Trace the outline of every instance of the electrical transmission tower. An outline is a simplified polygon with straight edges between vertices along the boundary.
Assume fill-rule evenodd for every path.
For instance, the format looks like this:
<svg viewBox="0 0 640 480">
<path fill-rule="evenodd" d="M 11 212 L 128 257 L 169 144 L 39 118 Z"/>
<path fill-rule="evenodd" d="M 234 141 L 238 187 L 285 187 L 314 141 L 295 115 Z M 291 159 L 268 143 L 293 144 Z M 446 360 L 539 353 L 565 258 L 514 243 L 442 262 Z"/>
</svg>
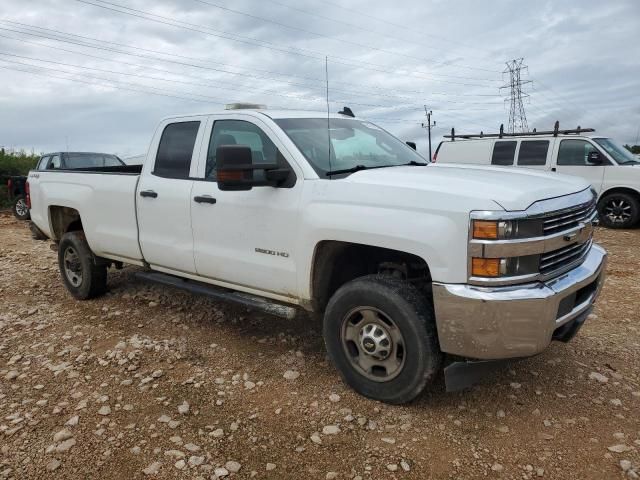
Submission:
<svg viewBox="0 0 640 480">
<path fill-rule="evenodd" d="M 523 103 L 523 98 L 530 96 L 523 92 L 523 86 L 532 82 L 529 80 L 522 80 L 521 75 L 522 70 L 528 71 L 528 67 L 523 64 L 523 58 L 519 58 L 505 63 L 507 67 L 503 72 L 503 76 L 509 74 L 509 82 L 501 87 L 501 89 L 509 89 L 509 96 L 507 100 L 510 102 L 510 106 L 508 128 L 508 133 L 525 132 L 529 131 Z"/>
</svg>

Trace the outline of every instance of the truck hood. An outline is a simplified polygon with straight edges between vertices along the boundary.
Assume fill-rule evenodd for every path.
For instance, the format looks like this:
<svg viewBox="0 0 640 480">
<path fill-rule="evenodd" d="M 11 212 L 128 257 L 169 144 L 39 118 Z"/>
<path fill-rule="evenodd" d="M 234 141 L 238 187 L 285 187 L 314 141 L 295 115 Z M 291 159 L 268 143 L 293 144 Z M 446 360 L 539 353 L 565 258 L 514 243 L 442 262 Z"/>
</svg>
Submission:
<svg viewBox="0 0 640 480">
<path fill-rule="evenodd" d="M 373 184 L 428 191 L 432 193 L 441 191 L 443 200 L 450 194 L 492 201 L 508 211 L 524 210 L 537 201 L 568 195 L 589 188 L 590 184 L 580 178 L 560 174 L 521 169 L 449 164 L 430 164 L 426 167 L 414 166 L 384 168 L 359 171 L 343 179 L 352 183 Z"/>
</svg>

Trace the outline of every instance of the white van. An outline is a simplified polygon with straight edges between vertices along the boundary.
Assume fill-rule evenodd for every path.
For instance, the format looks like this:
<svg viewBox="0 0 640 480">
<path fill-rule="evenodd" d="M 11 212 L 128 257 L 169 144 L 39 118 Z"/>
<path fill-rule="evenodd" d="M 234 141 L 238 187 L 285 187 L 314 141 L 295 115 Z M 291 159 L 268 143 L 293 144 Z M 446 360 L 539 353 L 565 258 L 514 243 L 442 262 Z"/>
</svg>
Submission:
<svg viewBox="0 0 640 480">
<path fill-rule="evenodd" d="M 553 131 L 518 134 L 506 134 L 456 135 L 452 130 L 452 134 L 444 137 L 448 139 L 440 143 L 434 155 L 433 161 L 439 163 L 454 163 L 508 167 L 519 167 L 537 169 L 582 177 L 591 183 L 599 198 L 598 207 L 600 220 L 603 225 L 613 228 L 628 228 L 637 224 L 640 219 L 640 160 L 623 147 L 609 138 L 584 135 L 594 129 L 559 130 L 557 125 Z"/>
</svg>

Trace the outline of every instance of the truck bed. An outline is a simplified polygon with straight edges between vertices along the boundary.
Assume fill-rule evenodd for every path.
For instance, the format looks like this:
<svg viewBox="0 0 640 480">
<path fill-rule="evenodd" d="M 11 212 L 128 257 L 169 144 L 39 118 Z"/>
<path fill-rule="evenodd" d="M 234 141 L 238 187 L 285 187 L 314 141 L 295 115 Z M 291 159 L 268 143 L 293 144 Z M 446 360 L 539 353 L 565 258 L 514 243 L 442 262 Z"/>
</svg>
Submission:
<svg viewBox="0 0 640 480">
<path fill-rule="evenodd" d="M 138 231 L 136 213 L 136 191 L 141 169 L 139 165 L 125 166 L 98 167 L 79 169 L 33 171 L 28 175 L 32 201 L 31 212 L 32 220 L 49 238 L 55 238 L 54 230 L 55 226 L 50 224 L 50 209 L 65 208 L 75 209 L 80 215 L 83 229 L 90 247 L 95 254 L 103 257 L 138 263 L 142 261 L 142 255 L 138 241 Z"/>
</svg>

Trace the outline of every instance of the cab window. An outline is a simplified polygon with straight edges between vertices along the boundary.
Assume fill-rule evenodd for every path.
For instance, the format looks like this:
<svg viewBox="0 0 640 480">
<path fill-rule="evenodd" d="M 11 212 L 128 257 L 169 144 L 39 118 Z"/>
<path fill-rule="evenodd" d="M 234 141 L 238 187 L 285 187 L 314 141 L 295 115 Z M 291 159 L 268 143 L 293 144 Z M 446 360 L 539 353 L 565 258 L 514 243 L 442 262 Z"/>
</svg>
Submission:
<svg viewBox="0 0 640 480">
<path fill-rule="evenodd" d="M 218 147 L 226 145 L 237 145 L 246 146 L 251 149 L 253 164 L 276 164 L 284 166 L 288 164 L 278 149 L 266 133 L 254 124 L 246 121 L 238 120 L 218 120 L 214 122 L 211 134 L 207 155 L 207 160 L 205 174 L 205 178 L 211 180 L 216 180 L 216 152 Z M 258 170 L 253 173 L 255 177 L 263 175 L 263 171 Z"/>
<path fill-rule="evenodd" d="M 50 156 L 46 155 L 48 156 L 43 156 L 38 164 L 37 169 L 38 170 L 45 170 L 48 162 L 50 158 Z"/>
<path fill-rule="evenodd" d="M 494 146 L 491 163 L 492 165 L 507 166 L 513 165 L 517 141 L 496 141 Z"/>
<path fill-rule="evenodd" d="M 521 141 L 518 157 L 518 165 L 527 166 L 542 166 L 546 165 L 547 154 L 549 146 L 549 140 L 534 140 L 530 141 Z"/>
<path fill-rule="evenodd" d="M 561 140 L 558 153 L 557 164 L 561 166 L 593 166 L 588 160 L 588 157 L 591 152 L 598 151 L 590 142 L 578 139 Z"/>
<path fill-rule="evenodd" d="M 49 163 L 46 168 L 49 169 L 60 169 L 61 167 L 61 160 L 60 155 L 55 154 L 51 156 Z"/>
<path fill-rule="evenodd" d="M 162 134 L 157 153 L 153 174 L 161 177 L 168 178 L 185 179 L 189 178 L 190 166 L 194 148 L 200 124 L 198 121 L 173 123 L 166 126 Z"/>
</svg>

